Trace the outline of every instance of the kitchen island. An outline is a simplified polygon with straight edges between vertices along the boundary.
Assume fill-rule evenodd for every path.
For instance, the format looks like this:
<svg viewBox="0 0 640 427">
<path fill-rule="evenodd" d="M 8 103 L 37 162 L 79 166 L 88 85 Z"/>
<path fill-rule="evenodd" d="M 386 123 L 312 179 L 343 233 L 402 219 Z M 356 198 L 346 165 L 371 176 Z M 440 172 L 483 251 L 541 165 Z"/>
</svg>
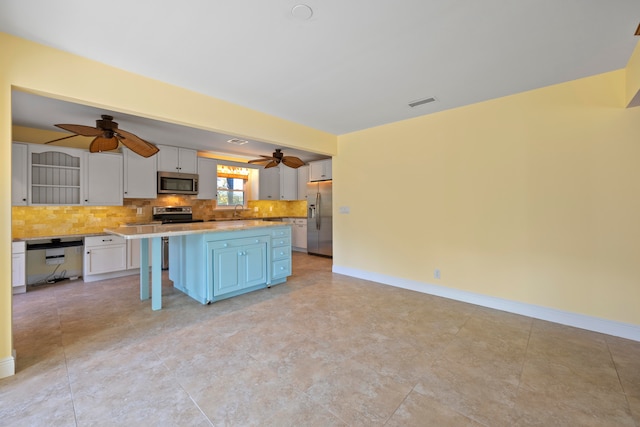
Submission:
<svg viewBox="0 0 640 427">
<path fill-rule="evenodd" d="M 161 292 L 161 237 L 169 237 L 170 270 L 169 277 L 174 283 L 174 287 L 185 293 L 200 303 L 205 304 L 282 283 L 291 275 L 291 225 L 286 223 L 255 220 L 169 224 L 132 225 L 105 229 L 106 233 L 120 236 L 126 239 L 140 239 L 140 265 L 149 265 L 149 238 L 151 242 L 151 290 L 152 310 L 162 309 Z M 149 299 L 149 275 L 146 269 L 140 268 L 140 299 Z"/>
</svg>

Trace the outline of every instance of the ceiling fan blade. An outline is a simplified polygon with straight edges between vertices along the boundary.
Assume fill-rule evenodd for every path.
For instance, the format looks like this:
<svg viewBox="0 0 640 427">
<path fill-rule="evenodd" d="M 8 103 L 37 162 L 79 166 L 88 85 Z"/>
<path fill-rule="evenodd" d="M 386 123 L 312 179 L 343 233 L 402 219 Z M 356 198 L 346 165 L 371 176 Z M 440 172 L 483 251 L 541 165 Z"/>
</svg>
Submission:
<svg viewBox="0 0 640 427">
<path fill-rule="evenodd" d="M 132 151 L 139 155 L 143 157 L 149 157 L 157 153 L 159 150 L 156 146 L 148 142 L 129 132 L 118 129 L 116 133 L 120 142 Z"/>
<path fill-rule="evenodd" d="M 48 144 L 59 141 L 75 137 L 80 136 L 82 135 L 74 134 L 73 135 L 69 135 L 64 137 L 55 139 L 50 141 L 45 142 L 44 144 Z"/>
<path fill-rule="evenodd" d="M 279 162 L 278 162 L 274 160 L 271 161 L 265 165 L 265 169 L 268 168 L 276 167 L 277 166 Z"/>
<path fill-rule="evenodd" d="M 305 164 L 302 160 L 297 157 L 293 156 L 284 156 L 282 160 L 282 163 L 289 167 L 296 169 L 304 165 Z"/>
<path fill-rule="evenodd" d="M 273 158 L 275 157 L 261 155 L 262 159 L 257 159 L 249 160 L 248 163 L 260 163 L 272 161 L 276 161 L 277 159 Z"/>
<path fill-rule="evenodd" d="M 71 124 L 55 124 L 56 127 L 69 131 L 82 136 L 92 137 L 102 136 L 103 132 L 102 130 L 97 128 L 88 126 Z"/>
<path fill-rule="evenodd" d="M 118 147 L 118 141 L 115 137 L 109 138 L 105 138 L 102 136 L 97 136 L 91 143 L 89 147 L 90 152 L 93 153 L 113 150 Z"/>
</svg>

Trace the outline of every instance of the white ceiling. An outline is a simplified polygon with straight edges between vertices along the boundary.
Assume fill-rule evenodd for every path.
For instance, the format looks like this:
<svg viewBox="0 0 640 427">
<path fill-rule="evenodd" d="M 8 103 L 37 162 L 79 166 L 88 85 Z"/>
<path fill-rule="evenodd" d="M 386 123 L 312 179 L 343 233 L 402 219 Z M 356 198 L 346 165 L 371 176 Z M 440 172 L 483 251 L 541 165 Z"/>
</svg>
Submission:
<svg viewBox="0 0 640 427">
<path fill-rule="evenodd" d="M 639 39 L 633 35 L 640 20 L 640 0 L 269 0 L 218 1 L 214 0 L 93 1 L 85 0 L 1 0 L 0 5 L 0 30 L 101 62 L 338 135 L 388 123 L 623 68 Z M 44 113 L 35 118 L 28 111 L 14 113 L 15 121 L 42 121 L 41 126 L 66 122 L 92 125 L 97 112 L 73 120 L 51 119 Z M 300 2 L 312 7 L 313 14 L 309 20 L 297 20 L 290 12 Z M 438 101 L 413 108 L 407 106 L 410 101 L 433 96 Z M 126 126 L 115 113 L 121 127 L 155 143 L 146 132 Z"/>
</svg>

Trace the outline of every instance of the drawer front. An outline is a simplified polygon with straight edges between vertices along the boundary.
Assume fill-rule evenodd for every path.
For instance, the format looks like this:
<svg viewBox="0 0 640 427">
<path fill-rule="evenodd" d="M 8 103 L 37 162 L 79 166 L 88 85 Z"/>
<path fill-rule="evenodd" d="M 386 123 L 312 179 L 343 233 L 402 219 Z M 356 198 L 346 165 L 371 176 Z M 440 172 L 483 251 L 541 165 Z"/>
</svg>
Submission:
<svg viewBox="0 0 640 427">
<path fill-rule="evenodd" d="M 84 241 L 85 247 L 109 246 L 114 245 L 122 245 L 126 243 L 125 239 L 123 237 L 112 235 L 106 235 L 102 236 L 93 236 L 85 237 Z"/>
<path fill-rule="evenodd" d="M 276 261 L 272 263 L 272 278 L 274 279 L 286 277 L 291 275 L 291 259 L 283 259 L 285 260 Z"/>
<path fill-rule="evenodd" d="M 26 242 L 24 241 L 19 241 L 17 242 L 12 242 L 12 253 L 24 253 L 26 248 Z"/>
<path fill-rule="evenodd" d="M 276 238 L 272 239 L 272 247 L 290 246 L 291 242 L 290 236 L 285 238 Z"/>
<path fill-rule="evenodd" d="M 272 250 L 272 259 L 273 261 L 290 258 L 291 254 L 291 248 L 288 246 L 282 246 L 280 247 L 273 247 Z"/>
<path fill-rule="evenodd" d="M 272 237 L 277 238 L 283 238 L 290 237 L 291 235 L 291 227 L 284 227 L 282 228 L 278 228 L 272 231 Z"/>
<path fill-rule="evenodd" d="M 267 236 L 258 236 L 254 237 L 235 239 L 230 239 L 226 240 L 214 241 L 208 243 L 208 247 L 214 249 L 218 249 L 231 248 L 249 245 L 260 243 L 268 243 L 269 237 Z"/>
</svg>

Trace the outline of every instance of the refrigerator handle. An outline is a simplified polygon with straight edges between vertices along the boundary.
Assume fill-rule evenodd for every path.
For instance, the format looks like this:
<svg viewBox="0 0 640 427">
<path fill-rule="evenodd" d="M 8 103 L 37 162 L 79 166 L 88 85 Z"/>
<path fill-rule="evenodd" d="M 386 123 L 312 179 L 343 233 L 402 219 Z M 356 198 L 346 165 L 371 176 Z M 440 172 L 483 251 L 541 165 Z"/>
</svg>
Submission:
<svg viewBox="0 0 640 427">
<path fill-rule="evenodd" d="M 322 213 L 321 206 L 320 202 L 321 202 L 320 194 L 319 191 L 316 195 L 316 208 L 319 213 Z M 316 216 L 316 229 L 319 230 L 320 230 L 321 226 L 321 217 L 322 215 L 321 214 Z"/>
</svg>

